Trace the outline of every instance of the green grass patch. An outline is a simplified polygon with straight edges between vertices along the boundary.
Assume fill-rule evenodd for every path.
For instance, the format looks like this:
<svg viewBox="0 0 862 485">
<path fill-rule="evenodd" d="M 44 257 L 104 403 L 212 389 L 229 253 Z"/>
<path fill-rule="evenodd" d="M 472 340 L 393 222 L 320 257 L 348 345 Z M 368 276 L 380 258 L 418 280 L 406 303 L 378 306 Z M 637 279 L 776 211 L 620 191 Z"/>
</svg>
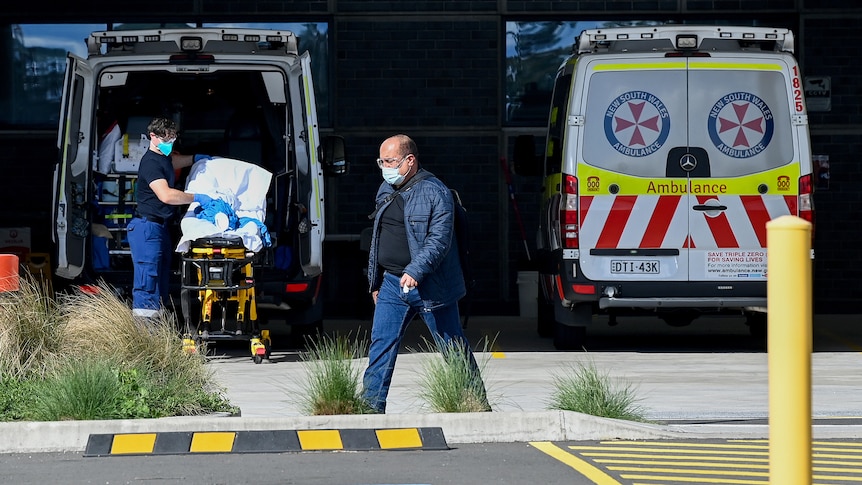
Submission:
<svg viewBox="0 0 862 485">
<path fill-rule="evenodd" d="M 367 346 L 364 342 L 346 335 L 324 336 L 309 340 L 307 344 L 308 350 L 300 355 L 307 368 L 307 378 L 304 387 L 300 405 L 307 414 L 318 415 L 366 414 L 373 411 L 364 400 L 361 393 L 362 369 L 359 359 L 367 356 Z"/>
<path fill-rule="evenodd" d="M 421 365 L 419 382 L 420 396 L 435 413 L 455 413 L 491 411 L 482 377 L 482 372 L 488 361 L 483 361 L 481 365 L 471 358 L 472 353 L 466 343 L 453 340 L 441 344 L 440 349 L 435 343 L 425 341 L 423 350 L 431 354 Z"/>
<path fill-rule="evenodd" d="M 183 350 L 176 320 L 167 314 L 155 319 L 145 319 L 133 316 L 128 305 L 106 284 L 99 285 L 97 292 L 63 294 L 54 299 L 30 280 L 22 278 L 20 291 L 0 294 L 0 420 L 45 420 L 147 418 L 208 414 L 214 412 L 237 412 L 214 382 L 203 352 L 189 353 Z"/>
<path fill-rule="evenodd" d="M 553 375 L 554 389 L 551 394 L 548 408 L 556 410 L 568 410 L 596 416 L 642 422 L 646 422 L 644 415 L 645 410 L 637 404 L 639 400 L 636 395 L 636 388 L 631 384 L 620 378 L 611 377 L 609 373 L 600 371 L 592 361 L 585 363 L 575 363 L 561 372 Z"/>
</svg>

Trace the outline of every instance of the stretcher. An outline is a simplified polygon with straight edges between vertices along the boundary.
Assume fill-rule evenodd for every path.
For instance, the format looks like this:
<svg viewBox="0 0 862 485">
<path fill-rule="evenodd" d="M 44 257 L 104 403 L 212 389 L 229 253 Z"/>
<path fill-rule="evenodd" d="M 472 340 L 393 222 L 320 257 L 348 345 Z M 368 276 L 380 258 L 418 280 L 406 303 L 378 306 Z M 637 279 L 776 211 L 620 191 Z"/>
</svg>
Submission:
<svg viewBox="0 0 862 485">
<path fill-rule="evenodd" d="M 240 160 L 218 158 L 195 163 L 189 175 L 186 190 L 193 193 L 205 193 L 228 203 L 232 224 L 225 226 L 224 217 L 207 217 L 202 208 L 193 203 L 179 224 L 183 233 L 176 250 L 181 254 L 181 308 L 184 320 L 183 346 L 189 351 L 196 351 L 202 342 L 225 340 L 247 340 L 253 361 L 257 364 L 269 359 L 272 345 L 269 330 L 260 330 L 257 320 L 254 267 L 260 258 L 260 250 L 269 244 L 264 224 L 266 194 L 272 174 L 260 167 Z"/>
</svg>

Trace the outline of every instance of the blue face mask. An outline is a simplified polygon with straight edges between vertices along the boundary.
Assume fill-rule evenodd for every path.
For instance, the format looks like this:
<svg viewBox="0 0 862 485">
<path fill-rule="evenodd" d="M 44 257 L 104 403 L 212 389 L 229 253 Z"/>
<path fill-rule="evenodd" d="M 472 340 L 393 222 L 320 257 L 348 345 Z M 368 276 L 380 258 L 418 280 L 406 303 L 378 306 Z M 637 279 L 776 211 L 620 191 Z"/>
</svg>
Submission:
<svg viewBox="0 0 862 485">
<path fill-rule="evenodd" d="M 166 156 L 169 156 L 172 150 L 173 142 L 168 143 L 162 142 L 161 142 L 157 144 L 157 148 Z"/>
<path fill-rule="evenodd" d="M 384 167 L 380 170 L 382 171 L 382 176 L 387 183 L 394 185 L 399 185 L 405 180 L 405 175 L 399 174 L 399 168 L 391 167 Z"/>
</svg>

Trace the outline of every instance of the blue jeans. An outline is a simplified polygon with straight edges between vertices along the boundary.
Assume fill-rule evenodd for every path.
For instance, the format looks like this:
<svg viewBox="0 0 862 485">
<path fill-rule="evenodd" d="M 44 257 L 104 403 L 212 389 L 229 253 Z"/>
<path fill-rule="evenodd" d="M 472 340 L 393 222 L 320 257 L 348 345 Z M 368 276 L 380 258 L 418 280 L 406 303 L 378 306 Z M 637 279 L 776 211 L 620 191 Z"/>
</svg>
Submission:
<svg viewBox="0 0 862 485">
<path fill-rule="evenodd" d="M 156 312 L 161 308 L 162 300 L 166 301 L 169 297 L 169 286 L 172 249 L 172 243 L 169 230 L 165 223 L 156 223 L 135 216 L 129 223 L 127 227 L 130 247 L 134 270 L 132 298 L 133 313 L 145 316 L 155 316 Z"/>
<path fill-rule="evenodd" d="M 439 348 L 447 343 L 459 343 L 469 354 L 470 364 L 475 370 L 475 377 L 481 381 L 480 372 L 462 328 L 457 303 L 431 308 L 425 308 L 418 289 L 413 289 L 408 293 L 403 293 L 398 276 L 386 272 L 377 297 L 373 320 L 368 366 L 365 372 L 363 382 L 365 400 L 377 413 L 384 413 L 397 355 L 407 326 L 417 313 L 422 317 Z M 484 393 L 484 386 L 480 387 Z"/>
</svg>

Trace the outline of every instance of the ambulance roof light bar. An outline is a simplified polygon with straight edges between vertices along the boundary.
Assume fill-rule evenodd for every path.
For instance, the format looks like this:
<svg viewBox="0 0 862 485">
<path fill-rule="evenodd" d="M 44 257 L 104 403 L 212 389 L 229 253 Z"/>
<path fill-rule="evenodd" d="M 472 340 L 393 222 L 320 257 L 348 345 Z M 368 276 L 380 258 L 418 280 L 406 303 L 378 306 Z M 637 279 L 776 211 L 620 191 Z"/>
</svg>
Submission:
<svg viewBox="0 0 862 485">
<path fill-rule="evenodd" d="M 298 54 L 298 40 L 294 32 L 260 29 L 220 28 L 188 28 L 186 29 L 162 29 L 119 31 L 103 31 L 93 32 L 86 40 L 89 55 L 97 55 L 101 53 L 102 46 L 106 45 L 107 52 L 114 50 L 134 50 L 135 46 L 145 44 L 154 45 L 160 42 L 171 42 L 176 44 L 177 49 L 187 52 L 205 51 L 210 41 L 221 42 L 233 42 L 255 44 L 249 47 L 255 51 L 278 50 L 283 50 L 289 54 Z"/>
<path fill-rule="evenodd" d="M 770 42 L 775 44 L 775 50 L 792 53 L 794 48 L 794 35 L 789 29 L 761 27 L 731 26 L 663 25 L 646 27 L 619 27 L 603 29 L 591 29 L 585 30 L 577 37 L 575 47 L 578 54 L 594 52 L 601 47 L 607 47 L 615 41 L 625 42 L 628 49 L 632 50 L 638 41 L 653 41 L 657 39 L 666 39 L 672 42 L 673 48 L 686 50 L 698 48 L 704 39 L 737 40 L 747 43 Z"/>
</svg>

